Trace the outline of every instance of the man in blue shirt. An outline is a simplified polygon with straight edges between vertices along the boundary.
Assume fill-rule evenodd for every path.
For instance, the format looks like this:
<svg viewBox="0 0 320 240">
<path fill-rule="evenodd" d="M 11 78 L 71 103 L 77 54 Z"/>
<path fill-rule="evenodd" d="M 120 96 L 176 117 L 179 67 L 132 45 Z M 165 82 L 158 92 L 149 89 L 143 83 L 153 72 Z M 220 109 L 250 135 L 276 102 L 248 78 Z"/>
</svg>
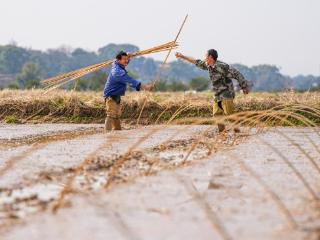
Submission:
<svg viewBox="0 0 320 240">
<path fill-rule="evenodd" d="M 134 79 L 129 76 L 125 68 L 128 64 L 130 60 L 130 55 L 123 51 L 121 51 L 116 55 L 116 59 L 112 66 L 111 70 L 106 82 L 104 90 L 104 95 L 106 106 L 106 111 L 105 130 L 108 131 L 113 129 L 116 130 L 121 130 L 120 115 L 121 117 L 121 108 L 120 104 L 121 100 L 121 96 L 124 96 L 128 84 L 137 91 L 144 90 L 148 91 L 152 90 L 152 85 L 143 84 L 139 81 Z"/>
</svg>

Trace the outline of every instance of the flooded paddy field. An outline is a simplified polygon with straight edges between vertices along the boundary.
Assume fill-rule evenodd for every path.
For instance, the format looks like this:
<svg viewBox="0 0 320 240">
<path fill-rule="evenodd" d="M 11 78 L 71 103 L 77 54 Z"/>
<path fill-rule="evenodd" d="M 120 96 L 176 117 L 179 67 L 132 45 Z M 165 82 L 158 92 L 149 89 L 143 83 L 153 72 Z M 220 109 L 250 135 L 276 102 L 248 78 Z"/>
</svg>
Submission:
<svg viewBox="0 0 320 240">
<path fill-rule="evenodd" d="M 240 134 L 230 130 L 223 134 L 218 134 L 216 127 L 204 125 L 158 125 L 125 130 L 118 132 L 103 133 L 103 125 L 95 124 L 37 124 L 35 125 L 0 125 L 0 231 L 1 239 L 100 239 L 318 239 L 320 230 L 320 137 L 318 128 L 275 128 L 263 131 L 241 129 Z"/>
</svg>

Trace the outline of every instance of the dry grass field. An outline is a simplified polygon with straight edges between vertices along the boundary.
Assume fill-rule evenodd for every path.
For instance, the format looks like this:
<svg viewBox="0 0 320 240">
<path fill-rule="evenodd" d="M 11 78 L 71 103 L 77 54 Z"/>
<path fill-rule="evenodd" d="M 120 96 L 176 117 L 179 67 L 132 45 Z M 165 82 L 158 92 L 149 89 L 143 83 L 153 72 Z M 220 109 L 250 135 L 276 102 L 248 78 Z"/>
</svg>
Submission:
<svg viewBox="0 0 320 240">
<path fill-rule="evenodd" d="M 48 93 L 41 90 L 21 91 L 5 90 L 0 92 L 0 213 L 0 235 L 4 239 L 56 239 L 192 239 L 275 239 L 318 240 L 320 235 L 320 166 L 319 155 L 320 93 L 254 93 L 247 96 L 239 95 L 236 99 L 236 111 L 233 115 L 217 118 L 212 117 L 212 93 L 129 93 L 123 99 L 123 119 L 126 123 L 125 130 L 103 133 L 104 103 L 100 92 L 68 92 L 60 90 Z M 219 134 L 215 125 L 218 121 L 227 122 L 227 130 Z M 241 131 L 232 131 L 237 126 Z"/>
<path fill-rule="evenodd" d="M 105 117 L 104 104 L 101 92 L 78 92 L 58 90 L 47 93 L 42 90 L 30 90 L 26 91 L 18 90 L 4 90 L 0 92 L 0 120 L 7 123 L 22 122 L 58 122 L 81 123 L 102 123 Z M 162 123 L 170 120 L 200 118 L 206 119 L 210 121 L 212 114 L 212 99 L 213 97 L 211 92 L 197 93 L 140 93 L 130 92 L 123 98 L 122 103 L 123 111 L 122 118 L 131 124 L 135 124 L 139 118 L 139 123 L 146 124 Z M 299 109 L 303 112 L 303 106 L 318 110 L 320 107 L 320 93 L 316 92 L 297 93 L 293 92 L 284 92 L 282 93 L 252 93 L 246 96 L 240 94 L 236 97 L 235 104 L 236 112 L 240 113 L 242 112 L 263 111 L 273 109 L 293 108 L 291 110 L 295 112 Z M 309 115 L 314 122 L 319 123 L 319 118 Z M 299 124 L 299 121 L 293 121 L 294 124 Z"/>
</svg>

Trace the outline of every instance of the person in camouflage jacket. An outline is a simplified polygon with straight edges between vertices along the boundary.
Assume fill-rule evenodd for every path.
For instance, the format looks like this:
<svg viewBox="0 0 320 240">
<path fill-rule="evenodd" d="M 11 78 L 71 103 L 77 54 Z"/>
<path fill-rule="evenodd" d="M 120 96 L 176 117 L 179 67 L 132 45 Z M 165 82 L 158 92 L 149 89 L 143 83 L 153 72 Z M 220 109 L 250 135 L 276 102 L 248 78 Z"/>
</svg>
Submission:
<svg viewBox="0 0 320 240">
<path fill-rule="evenodd" d="M 216 50 L 210 49 L 207 53 L 204 61 L 199 59 L 198 60 L 184 55 L 180 53 L 176 53 L 176 57 L 185 60 L 194 64 L 201 69 L 209 71 L 209 76 L 212 83 L 212 88 L 215 93 L 215 96 L 213 106 L 213 115 L 223 114 L 228 115 L 233 113 L 234 106 L 233 101 L 235 97 L 235 93 L 234 86 L 232 79 L 237 80 L 244 94 L 248 94 L 251 86 L 250 84 L 244 77 L 240 72 L 231 66 L 221 61 L 218 61 L 218 54 Z M 218 123 L 219 131 L 223 131 L 225 128 L 224 124 L 220 125 Z"/>
</svg>

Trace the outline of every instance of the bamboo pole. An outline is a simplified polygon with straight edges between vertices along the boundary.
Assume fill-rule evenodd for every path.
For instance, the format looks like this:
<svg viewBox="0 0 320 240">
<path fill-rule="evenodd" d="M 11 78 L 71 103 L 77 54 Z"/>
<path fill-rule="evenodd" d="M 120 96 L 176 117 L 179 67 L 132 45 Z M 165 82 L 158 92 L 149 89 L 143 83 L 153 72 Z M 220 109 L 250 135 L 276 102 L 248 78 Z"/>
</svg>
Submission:
<svg viewBox="0 0 320 240">
<path fill-rule="evenodd" d="M 55 89 L 87 74 L 92 73 L 108 66 L 112 64 L 114 60 L 106 60 L 104 62 L 92 65 L 76 70 L 66 73 L 50 78 L 43 80 L 42 82 L 45 86 L 44 88 L 48 91 Z M 130 58 L 154 53 L 166 51 L 172 51 L 172 49 L 176 48 L 178 45 L 175 40 L 161 45 L 144 50 L 135 52 L 130 54 Z"/>
</svg>

